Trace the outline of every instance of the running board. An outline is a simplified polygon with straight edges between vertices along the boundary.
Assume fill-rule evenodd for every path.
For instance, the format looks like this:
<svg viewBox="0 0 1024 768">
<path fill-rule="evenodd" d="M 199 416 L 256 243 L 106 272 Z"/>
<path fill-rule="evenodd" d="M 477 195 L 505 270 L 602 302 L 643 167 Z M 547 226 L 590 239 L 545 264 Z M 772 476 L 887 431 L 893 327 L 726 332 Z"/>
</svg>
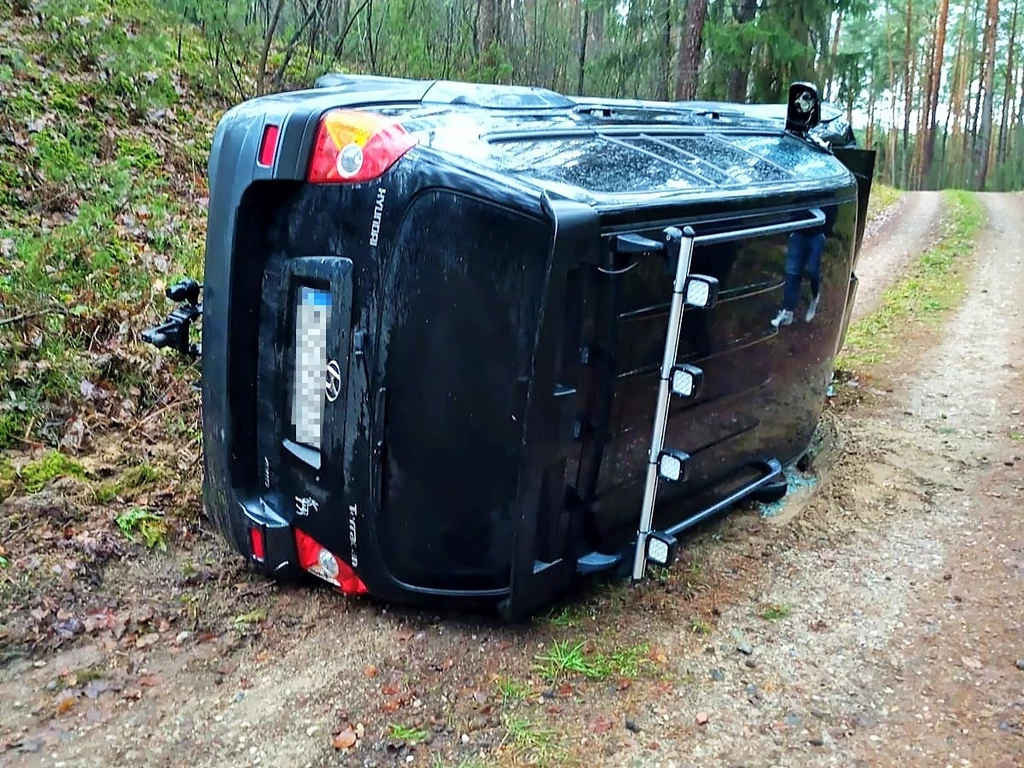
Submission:
<svg viewBox="0 0 1024 768">
<path fill-rule="evenodd" d="M 681 533 L 718 514 L 769 486 L 785 484 L 786 480 L 784 469 L 779 461 L 773 458 L 754 464 L 763 471 L 760 477 L 704 509 L 663 530 L 651 531 L 648 536 L 660 538 L 674 538 Z M 635 550 L 637 540 L 632 540 L 618 553 L 612 554 L 596 552 L 589 553 L 577 559 L 577 574 L 586 575 L 617 569 Z"/>
</svg>

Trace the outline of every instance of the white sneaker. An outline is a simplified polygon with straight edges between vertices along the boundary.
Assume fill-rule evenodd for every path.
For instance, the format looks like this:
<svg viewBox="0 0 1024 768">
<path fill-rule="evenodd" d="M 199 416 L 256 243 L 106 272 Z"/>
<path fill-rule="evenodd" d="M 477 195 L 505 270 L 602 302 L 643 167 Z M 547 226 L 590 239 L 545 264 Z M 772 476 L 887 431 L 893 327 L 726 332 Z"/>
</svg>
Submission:
<svg viewBox="0 0 1024 768">
<path fill-rule="evenodd" d="M 779 313 L 771 322 L 772 325 L 777 328 L 784 325 L 789 325 L 793 323 L 794 315 L 793 311 L 782 309 Z"/>
<path fill-rule="evenodd" d="M 805 321 L 809 323 L 812 321 L 816 314 L 818 308 L 820 295 L 820 294 L 812 299 L 805 315 Z"/>
</svg>

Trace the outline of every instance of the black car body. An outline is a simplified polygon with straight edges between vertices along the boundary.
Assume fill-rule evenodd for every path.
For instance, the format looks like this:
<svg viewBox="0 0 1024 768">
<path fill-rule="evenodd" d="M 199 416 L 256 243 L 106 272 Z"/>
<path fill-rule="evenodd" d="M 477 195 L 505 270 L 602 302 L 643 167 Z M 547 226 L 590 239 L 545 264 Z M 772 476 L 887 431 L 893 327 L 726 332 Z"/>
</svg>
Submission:
<svg viewBox="0 0 1024 768">
<path fill-rule="evenodd" d="M 699 399 L 671 407 L 665 440 L 691 455 L 689 478 L 659 489 L 657 525 L 675 529 L 780 482 L 783 468 L 803 454 L 816 427 L 857 284 L 853 275 L 871 172 L 871 153 L 850 152 L 841 158 L 820 142 L 789 135 L 772 118 L 682 104 L 571 98 L 540 89 L 333 75 L 310 90 L 256 98 L 229 111 L 218 125 L 211 153 L 209 222 L 202 310 L 204 509 L 235 548 L 277 577 L 310 571 L 350 593 L 368 592 L 387 601 L 494 605 L 508 617 L 526 616 L 588 572 L 622 569 L 635 538 L 672 280 L 662 260 L 631 255 L 629 244 L 675 224 L 706 235 L 739 229 L 754 235 L 694 250 L 693 269 L 720 281 L 718 306 L 685 314 L 678 359 L 699 364 L 707 376 Z M 788 241 L 772 227 L 822 213 L 826 245 L 822 258 L 820 310 L 814 320 L 775 329 Z M 320 347 L 303 325 L 316 315 Z"/>
</svg>

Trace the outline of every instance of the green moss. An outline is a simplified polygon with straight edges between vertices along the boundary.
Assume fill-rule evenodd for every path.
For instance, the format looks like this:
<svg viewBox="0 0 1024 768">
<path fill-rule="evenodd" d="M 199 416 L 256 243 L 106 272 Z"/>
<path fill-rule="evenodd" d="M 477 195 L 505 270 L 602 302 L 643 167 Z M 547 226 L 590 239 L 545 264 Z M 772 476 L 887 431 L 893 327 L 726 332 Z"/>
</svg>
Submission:
<svg viewBox="0 0 1024 768">
<path fill-rule="evenodd" d="M 57 451 L 51 451 L 42 458 L 29 463 L 23 467 L 20 474 L 21 480 L 25 490 L 30 493 L 35 493 L 43 489 L 46 484 L 59 477 L 67 477 L 84 478 L 85 471 L 83 466 L 69 457 Z"/>
<path fill-rule="evenodd" d="M 120 137 L 117 146 L 119 156 L 118 163 L 122 168 L 126 167 L 145 172 L 151 172 L 160 166 L 162 162 L 160 155 L 150 141 L 143 139 L 135 139 L 127 137 Z"/>
<path fill-rule="evenodd" d="M 0 499 L 9 495 L 13 489 L 16 477 L 16 472 L 14 468 L 6 458 L 0 457 Z"/>
<path fill-rule="evenodd" d="M 148 464 L 143 464 L 126 470 L 120 475 L 114 479 L 101 484 L 94 489 L 95 498 L 102 503 L 108 503 L 121 496 L 130 498 L 159 480 L 161 476 L 160 471 Z"/>
</svg>

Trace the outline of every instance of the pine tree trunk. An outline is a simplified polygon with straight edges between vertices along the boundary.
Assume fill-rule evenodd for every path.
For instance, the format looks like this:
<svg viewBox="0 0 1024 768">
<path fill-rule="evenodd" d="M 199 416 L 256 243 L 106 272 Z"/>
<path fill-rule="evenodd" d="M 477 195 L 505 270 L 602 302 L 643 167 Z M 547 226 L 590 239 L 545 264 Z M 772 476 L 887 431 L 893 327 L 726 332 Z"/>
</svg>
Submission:
<svg viewBox="0 0 1024 768">
<path fill-rule="evenodd" d="M 913 159 L 911 171 L 911 178 L 914 189 L 920 189 L 922 184 L 921 173 L 923 162 L 923 153 L 930 108 L 929 91 L 931 73 L 930 64 L 934 56 L 936 40 L 933 35 L 928 50 L 921 50 L 921 61 L 918 67 L 919 73 L 917 113 L 918 117 L 913 152 Z M 929 27 L 932 22 L 929 18 Z"/>
<path fill-rule="evenodd" d="M 873 147 L 874 134 L 875 112 L 875 107 L 876 99 L 870 98 L 868 106 L 868 124 L 865 133 L 865 147 L 869 149 Z"/>
<path fill-rule="evenodd" d="M 896 125 L 897 113 L 896 102 L 897 94 L 894 55 L 893 50 L 889 8 L 888 1 L 885 5 L 886 13 L 886 35 L 889 76 L 890 104 L 890 123 L 887 135 L 887 154 L 886 161 L 890 186 L 896 186 L 896 174 L 897 166 L 895 159 L 897 144 L 897 134 Z"/>
<path fill-rule="evenodd" d="M 997 162 L 1001 164 L 1005 163 L 1007 156 L 1007 144 L 1012 114 L 1012 105 L 1016 91 L 1016 84 L 1014 80 L 1015 73 L 1015 53 L 1019 0 L 1015 0 L 1011 19 L 1011 23 L 1002 110 L 999 132 L 997 155 Z"/>
<path fill-rule="evenodd" d="M 693 100 L 696 95 L 702 49 L 703 31 L 707 13 L 708 0 L 688 0 L 686 25 L 684 29 L 684 38 L 681 45 L 679 61 L 679 77 L 676 90 L 676 100 Z"/>
<path fill-rule="evenodd" d="M 950 140 L 950 125 L 952 109 L 947 109 L 944 130 L 942 136 L 942 143 L 937 181 L 933 188 L 940 189 L 943 187 L 943 174 L 946 169 L 946 161 Z"/>
<path fill-rule="evenodd" d="M 913 5 L 912 0 L 907 0 L 904 58 L 904 74 L 903 78 L 904 90 L 904 119 L 902 141 L 901 173 L 902 185 L 905 188 L 909 187 L 910 159 L 908 152 L 909 133 L 913 99 L 916 56 L 912 53 L 911 42 L 911 33 L 913 25 Z"/>
<path fill-rule="evenodd" d="M 943 165 L 952 184 L 960 184 L 961 178 L 962 146 L 963 142 L 961 126 L 966 123 L 965 112 L 965 103 L 967 99 L 968 70 L 973 68 L 965 59 L 964 47 L 966 36 L 967 21 L 965 12 L 961 19 L 954 59 L 954 71 L 950 91 L 950 111 L 952 115 L 952 132 L 947 141 L 948 146 Z"/>
<path fill-rule="evenodd" d="M 577 94 L 582 95 L 584 92 L 584 87 L 587 53 L 587 46 L 589 33 L 590 19 L 590 11 L 588 6 L 584 5 L 582 18 L 578 59 Z"/>
<path fill-rule="evenodd" d="M 478 10 L 476 36 L 479 51 L 484 51 L 488 49 L 494 41 L 496 11 L 495 0 L 479 0 L 478 5 Z"/>
<path fill-rule="evenodd" d="M 1013 149 L 1024 159 L 1024 89 L 1022 89 L 1015 125 L 1016 127 L 1015 132 L 1016 140 Z M 1018 77 L 1018 82 L 1024 84 L 1024 62 L 1022 62 L 1021 70 Z M 1021 184 L 1022 180 L 1018 178 L 1017 183 Z M 1024 166 L 1019 169 L 1024 172 Z"/>
<path fill-rule="evenodd" d="M 835 67 L 835 62 L 838 54 L 838 50 L 843 18 L 843 11 L 837 11 L 835 28 L 832 36 L 829 57 L 826 64 L 827 74 L 825 79 L 826 99 L 831 101 L 833 92 L 833 86 Z"/>
<path fill-rule="evenodd" d="M 976 149 L 983 91 L 983 83 L 985 76 L 985 70 L 986 60 L 984 54 L 984 45 L 977 57 L 979 69 L 977 80 L 979 84 L 978 92 L 974 101 L 974 108 L 971 117 L 971 125 L 970 129 L 971 139 L 971 155 L 973 156 Z M 977 20 L 977 11 L 984 7 L 986 0 L 978 0 L 975 15 L 975 31 L 978 27 Z M 972 69 L 977 50 L 972 45 Z M 974 42 L 982 42 L 977 40 Z"/>
<path fill-rule="evenodd" d="M 949 5 L 949 0 L 941 0 L 936 22 L 935 49 L 932 59 L 928 93 L 928 121 L 926 132 L 925 145 L 922 158 L 921 177 L 922 183 L 926 183 L 931 170 L 935 149 L 936 119 L 941 81 L 941 74 L 947 29 Z"/>
<path fill-rule="evenodd" d="M 668 100 L 670 87 L 671 73 L 672 41 L 672 0 L 661 0 L 663 13 L 661 34 L 662 52 L 659 58 L 658 73 L 658 80 L 656 84 L 655 96 L 656 100 Z"/>
<path fill-rule="evenodd" d="M 985 189 L 989 168 L 989 153 L 992 132 L 993 88 L 996 34 L 998 22 L 998 0 L 988 0 L 987 4 L 985 33 L 983 47 L 984 76 L 983 81 L 984 96 L 979 128 L 979 143 L 976 157 L 977 166 L 977 188 L 980 192 Z"/>
<path fill-rule="evenodd" d="M 751 47 L 747 46 L 745 55 L 735 63 L 727 78 L 727 97 L 729 101 L 738 102 L 746 102 L 750 70 L 749 63 Z M 732 11 L 734 20 L 741 26 L 750 24 L 754 21 L 757 10 L 757 0 L 740 0 L 739 4 L 733 4 Z"/>
</svg>

